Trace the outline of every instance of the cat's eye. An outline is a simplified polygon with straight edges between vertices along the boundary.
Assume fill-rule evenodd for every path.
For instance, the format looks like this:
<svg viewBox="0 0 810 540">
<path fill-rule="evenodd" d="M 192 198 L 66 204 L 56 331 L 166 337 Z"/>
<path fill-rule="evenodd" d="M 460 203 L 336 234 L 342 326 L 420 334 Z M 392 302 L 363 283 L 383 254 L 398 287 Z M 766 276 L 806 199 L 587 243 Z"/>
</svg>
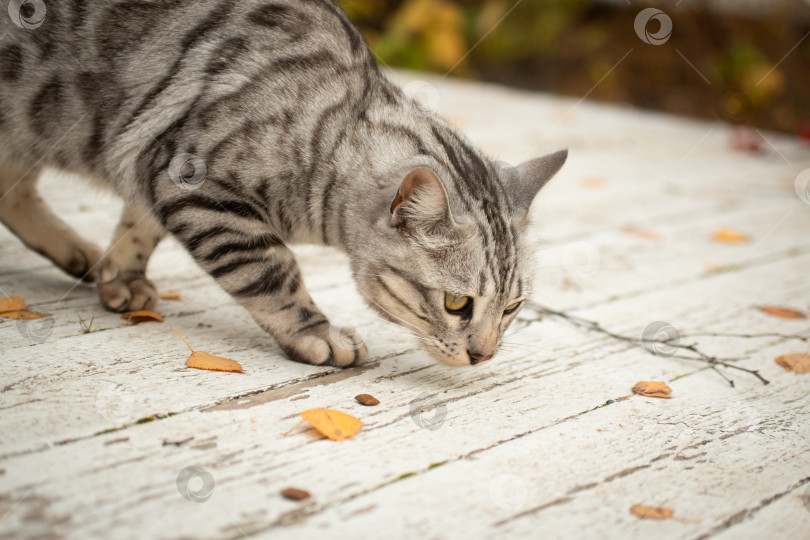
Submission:
<svg viewBox="0 0 810 540">
<path fill-rule="evenodd" d="M 513 313 L 521 306 L 522 302 L 523 301 L 518 301 L 513 303 L 506 307 L 504 311 L 504 315 L 508 315 Z"/>
<path fill-rule="evenodd" d="M 445 306 L 447 311 L 454 314 L 458 314 L 465 311 L 471 304 L 472 298 L 468 296 L 455 295 L 455 294 L 447 292 L 445 295 Z"/>
</svg>

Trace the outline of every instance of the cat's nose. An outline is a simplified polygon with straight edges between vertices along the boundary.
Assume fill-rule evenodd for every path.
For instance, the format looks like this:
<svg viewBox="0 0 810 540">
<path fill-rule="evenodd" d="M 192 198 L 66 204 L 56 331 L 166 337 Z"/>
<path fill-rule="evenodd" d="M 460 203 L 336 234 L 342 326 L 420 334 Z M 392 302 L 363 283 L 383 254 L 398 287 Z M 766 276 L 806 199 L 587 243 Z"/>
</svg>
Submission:
<svg viewBox="0 0 810 540">
<path fill-rule="evenodd" d="M 485 355 L 472 352 L 468 350 L 468 355 L 470 359 L 470 364 L 474 365 L 485 362 L 491 359 L 494 355 Z"/>
</svg>

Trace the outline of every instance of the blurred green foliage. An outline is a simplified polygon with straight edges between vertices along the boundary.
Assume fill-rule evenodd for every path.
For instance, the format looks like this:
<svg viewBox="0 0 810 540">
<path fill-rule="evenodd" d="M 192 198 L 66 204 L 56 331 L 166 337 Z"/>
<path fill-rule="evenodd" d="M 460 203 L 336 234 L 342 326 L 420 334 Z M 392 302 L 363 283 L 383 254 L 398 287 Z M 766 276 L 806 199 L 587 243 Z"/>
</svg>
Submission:
<svg viewBox="0 0 810 540">
<path fill-rule="evenodd" d="M 799 123 L 810 122 L 810 69 L 810 39 L 780 63 L 781 59 L 809 29 L 807 20 L 787 22 L 776 14 L 772 20 L 756 20 L 701 11 L 669 10 L 676 30 L 667 46 L 651 46 L 638 39 L 633 28 L 634 17 L 644 6 L 634 2 L 631 7 L 586 0 L 336 0 L 361 29 L 382 65 L 497 81 L 528 88 L 622 102 L 684 114 L 718 117 L 716 98 L 725 89 L 733 88 L 745 93 L 753 109 L 751 122 L 766 128 L 794 131 Z M 634 51 L 624 61 L 618 62 L 629 50 Z"/>
</svg>

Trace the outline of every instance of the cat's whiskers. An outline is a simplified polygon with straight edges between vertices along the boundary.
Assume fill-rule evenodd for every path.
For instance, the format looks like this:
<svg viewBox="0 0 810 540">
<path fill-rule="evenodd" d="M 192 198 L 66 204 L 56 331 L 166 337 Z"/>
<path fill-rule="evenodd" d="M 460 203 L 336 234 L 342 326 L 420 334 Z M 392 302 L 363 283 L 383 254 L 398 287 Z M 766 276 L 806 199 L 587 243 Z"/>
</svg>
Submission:
<svg viewBox="0 0 810 540">
<path fill-rule="evenodd" d="M 422 336 L 428 336 L 427 332 L 413 324 L 392 313 L 386 309 L 377 302 L 372 298 L 364 294 L 362 295 L 375 305 L 381 310 L 386 313 L 390 316 L 400 321 L 404 324 L 412 328 Z"/>
</svg>

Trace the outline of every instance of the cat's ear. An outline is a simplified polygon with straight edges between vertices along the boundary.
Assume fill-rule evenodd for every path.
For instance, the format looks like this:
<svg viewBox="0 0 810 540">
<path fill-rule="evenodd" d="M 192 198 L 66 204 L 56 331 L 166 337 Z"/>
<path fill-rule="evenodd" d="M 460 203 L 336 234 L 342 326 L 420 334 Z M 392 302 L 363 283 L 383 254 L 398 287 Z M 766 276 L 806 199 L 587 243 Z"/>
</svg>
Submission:
<svg viewBox="0 0 810 540">
<path fill-rule="evenodd" d="M 433 171 L 426 167 L 419 167 L 409 173 L 400 185 L 390 207 L 391 221 L 394 226 L 400 226 L 427 233 L 448 231 L 453 227 L 453 221 L 446 189 Z"/>
<path fill-rule="evenodd" d="M 533 201 L 540 190 L 562 167 L 568 158 L 568 150 L 563 150 L 524 163 L 516 167 L 503 169 L 505 176 L 504 180 L 506 188 L 516 210 L 516 217 L 523 222 L 528 215 L 529 209 Z"/>
</svg>

